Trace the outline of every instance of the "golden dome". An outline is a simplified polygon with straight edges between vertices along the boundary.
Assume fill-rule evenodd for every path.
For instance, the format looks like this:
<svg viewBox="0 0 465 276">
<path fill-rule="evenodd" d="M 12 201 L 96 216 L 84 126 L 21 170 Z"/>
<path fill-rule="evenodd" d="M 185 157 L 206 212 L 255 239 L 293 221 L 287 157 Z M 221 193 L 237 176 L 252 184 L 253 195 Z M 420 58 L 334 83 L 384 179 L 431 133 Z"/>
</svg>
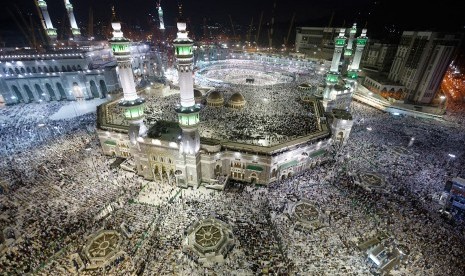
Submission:
<svg viewBox="0 0 465 276">
<path fill-rule="evenodd" d="M 237 92 L 235 93 L 231 96 L 229 101 L 231 102 L 238 103 L 244 103 L 245 101 L 245 99 L 241 93 Z"/>
</svg>

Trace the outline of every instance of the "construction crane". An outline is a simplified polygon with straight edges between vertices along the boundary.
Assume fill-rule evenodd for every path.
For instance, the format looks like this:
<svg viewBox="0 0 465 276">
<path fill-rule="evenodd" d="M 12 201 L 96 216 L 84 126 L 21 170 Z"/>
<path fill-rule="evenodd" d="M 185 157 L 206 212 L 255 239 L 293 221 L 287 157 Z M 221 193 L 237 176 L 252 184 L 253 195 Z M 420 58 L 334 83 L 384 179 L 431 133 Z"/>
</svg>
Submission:
<svg viewBox="0 0 465 276">
<path fill-rule="evenodd" d="M 17 16 L 8 8 L 7 9 L 8 11 L 13 20 L 22 33 L 26 39 L 28 44 L 31 48 L 33 48 L 35 47 L 29 33 L 25 31 L 25 30 L 22 24 L 17 20 Z M 28 28 L 27 24 L 25 27 Z"/>
<path fill-rule="evenodd" d="M 93 20 L 94 22 L 93 13 L 93 9 L 91 5 L 89 8 L 89 12 L 88 29 L 88 37 L 89 39 L 93 39 L 94 35 L 93 28 L 94 28 L 93 24 L 94 26 Z"/>
<path fill-rule="evenodd" d="M 290 36 L 292 27 L 295 19 L 296 13 L 294 12 L 292 17 L 291 22 L 289 26 L 288 32 L 286 38 L 285 36 L 284 44 L 287 49 L 288 45 L 289 39 Z"/>
<path fill-rule="evenodd" d="M 275 14 L 276 4 L 277 0 L 275 0 L 273 4 L 272 15 L 270 26 L 268 38 L 269 40 L 269 48 L 271 51 L 272 47 L 272 43 L 273 33 L 274 22 L 275 18 L 274 19 Z"/>
<path fill-rule="evenodd" d="M 263 16 L 263 12 L 262 10 L 260 17 L 258 29 L 255 41 L 258 46 L 259 37 L 261 29 L 262 22 Z"/>
<path fill-rule="evenodd" d="M 253 25 L 253 17 L 252 17 L 249 29 L 246 37 L 246 41 L 250 43 L 252 41 L 250 41 Z"/>
<path fill-rule="evenodd" d="M 231 15 L 229 15 L 229 17 L 232 29 L 234 39 L 236 39 L 236 36 L 234 27 Z"/>
</svg>

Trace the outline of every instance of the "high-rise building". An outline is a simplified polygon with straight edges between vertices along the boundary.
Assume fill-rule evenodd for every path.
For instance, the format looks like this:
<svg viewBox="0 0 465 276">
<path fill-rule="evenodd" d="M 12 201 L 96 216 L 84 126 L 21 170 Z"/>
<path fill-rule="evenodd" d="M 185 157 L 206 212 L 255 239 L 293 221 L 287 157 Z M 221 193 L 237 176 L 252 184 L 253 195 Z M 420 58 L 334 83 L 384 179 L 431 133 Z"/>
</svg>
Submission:
<svg viewBox="0 0 465 276">
<path fill-rule="evenodd" d="M 405 85 L 406 91 L 406 100 L 418 103 L 430 103 L 434 98 L 449 64 L 454 56 L 456 50 L 462 39 L 461 35 L 432 32 L 403 31 L 403 33 L 388 76 L 390 80 Z"/>
<path fill-rule="evenodd" d="M 382 73 L 388 73 L 392 65 L 397 48 L 396 44 L 387 43 L 383 43 L 379 41 L 369 39 L 363 54 L 361 64 L 363 68 L 372 71 L 376 71 Z"/>
</svg>

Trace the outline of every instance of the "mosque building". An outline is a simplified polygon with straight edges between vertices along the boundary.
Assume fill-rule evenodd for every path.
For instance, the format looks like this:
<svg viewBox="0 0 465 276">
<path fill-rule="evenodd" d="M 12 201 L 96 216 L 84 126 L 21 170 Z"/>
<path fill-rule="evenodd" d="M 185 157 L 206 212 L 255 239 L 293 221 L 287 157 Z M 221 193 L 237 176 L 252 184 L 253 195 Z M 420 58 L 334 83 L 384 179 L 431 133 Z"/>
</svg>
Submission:
<svg viewBox="0 0 465 276">
<path fill-rule="evenodd" d="M 158 179 L 180 187 L 197 187 L 201 185 L 221 185 L 225 179 L 265 185 L 277 180 L 285 179 L 320 163 L 328 153 L 334 141 L 343 144 L 348 137 L 352 117 L 343 109 L 327 120 L 321 96 L 308 96 L 305 103 L 313 105 L 317 126 L 316 130 L 296 139 L 265 146 L 229 140 L 217 140 L 199 135 L 198 127 L 202 120 L 208 119 L 199 117 L 201 107 L 199 103 L 206 99 L 204 108 L 231 108 L 239 112 L 249 104 L 239 91 L 227 97 L 221 90 L 194 88 L 193 73 L 193 41 L 188 37 L 185 22 L 179 20 L 177 24 L 178 31 L 177 38 L 173 41 L 179 78 L 179 105 L 172 111 L 177 113 L 178 121 L 159 121 L 149 126 L 147 133 L 139 133 L 136 138 L 131 133 L 131 124 L 117 123 L 109 119 L 119 115 L 113 113 L 121 101 L 115 100 L 99 106 L 97 112 L 97 132 L 104 153 L 108 155 L 132 159 L 135 171 L 148 180 Z M 124 95 L 123 102 L 127 94 L 124 90 Z M 305 62 L 301 61 L 304 67 Z"/>
</svg>

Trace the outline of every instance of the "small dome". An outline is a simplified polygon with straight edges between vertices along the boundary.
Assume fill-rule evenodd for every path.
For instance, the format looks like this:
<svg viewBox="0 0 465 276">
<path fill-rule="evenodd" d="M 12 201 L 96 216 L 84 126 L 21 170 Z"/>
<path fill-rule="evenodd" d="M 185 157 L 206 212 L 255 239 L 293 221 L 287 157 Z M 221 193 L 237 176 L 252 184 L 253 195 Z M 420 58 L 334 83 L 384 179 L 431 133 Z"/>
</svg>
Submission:
<svg viewBox="0 0 465 276">
<path fill-rule="evenodd" d="M 200 90 L 196 89 L 194 89 L 194 98 L 202 98 L 203 96 L 202 92 Z"/>
<path fill-rule="evenodd" d="M 213 91 L 211 92 L 210 92 L 207 98 L 207 100 L 216 100 L 214 101 L 220 100 L 224 100 L 223 97 L 222 93 L 218 91 Z"/>
<path fill-rule="evenodd" d="M 224 101 L 223 94 L 219 91 L 213 91 L 209 93 L 207 97 L 207 104 L 210 106 L 219 106 L 223 105 Z"/>
<path fill-rule="evenodd" d="M 232 102 L 237 103 L 241 103 L 245 102 L 245 100 L 242 94 L 238 92 L 235 93 L 231 96 L 229 101 Z"/>
<path fill-rule="evenodd" d="M 245 99 L 241 93 L 237 92 L 232 95 L 231 96 L 229 100 L 229 105 L 230 107 L 238 109 L 244 107 L 245 103 L 246 103 Z"/>
</svg>

